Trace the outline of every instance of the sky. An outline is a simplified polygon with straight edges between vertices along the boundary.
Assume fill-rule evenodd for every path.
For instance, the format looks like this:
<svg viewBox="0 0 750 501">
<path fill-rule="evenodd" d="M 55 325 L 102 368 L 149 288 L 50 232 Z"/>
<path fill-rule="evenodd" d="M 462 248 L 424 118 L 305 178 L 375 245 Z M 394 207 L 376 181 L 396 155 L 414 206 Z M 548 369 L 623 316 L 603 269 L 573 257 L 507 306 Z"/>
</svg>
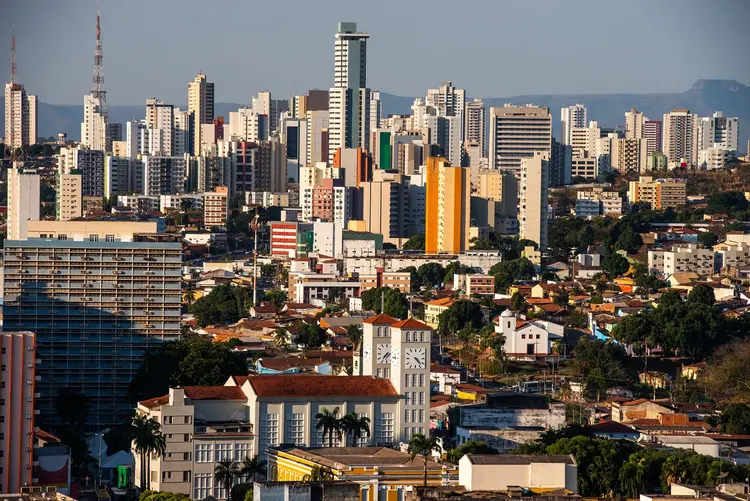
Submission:
<svg viewBox="0 0 750 501">
<path fill-rule="evenodd" d="M 368 0 L 101 0 L 105 84 L 109 104 L 142 104 L 153 95 L 176 105 L 187 103 L 187 84 L 200 71 L 215 83 L 216 102 L 248 103 L 259 90 L 269 90 L 279 99 L 314 88 L 328 88 L 333 80 L 333 38 L 338 21 L 356 21 L 360 30 L 368 32 L 368 86 L 388 93 L 410 96 L 421 95 L 448 79 L 474 97 L 505 97 L 528 94 L 648 93 L 685 91 L 699 78 L 734 79 L 750 85 L 750 67 L 748 63 L 750 4 L 747 0 L 634 0 L 615 2 L 596 0 Z M 80 104 L 91 87 L 95 33 L 96 0 L 0 0 L 0 68 L 9 76 L 11 29 L 15 24 L 17 80 L 44 102 L 56 104 Z"/>
</svg>

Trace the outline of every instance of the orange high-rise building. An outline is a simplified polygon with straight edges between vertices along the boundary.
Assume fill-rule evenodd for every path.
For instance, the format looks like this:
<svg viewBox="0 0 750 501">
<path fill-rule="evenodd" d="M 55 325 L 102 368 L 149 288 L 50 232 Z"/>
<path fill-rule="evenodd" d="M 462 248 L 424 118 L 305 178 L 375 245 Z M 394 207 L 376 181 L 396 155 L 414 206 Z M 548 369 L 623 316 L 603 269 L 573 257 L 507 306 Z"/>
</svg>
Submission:
<svg viewBox="0 0 750 501">
<path fill-rule="evenodd" d="M 428 157 L 426 164 L 425 193 L 425 253 L 459 253 L 469 249 L 470 203 L 470 169 L 466 167 L 453 167 L 444 157 Z"/>
</svg>

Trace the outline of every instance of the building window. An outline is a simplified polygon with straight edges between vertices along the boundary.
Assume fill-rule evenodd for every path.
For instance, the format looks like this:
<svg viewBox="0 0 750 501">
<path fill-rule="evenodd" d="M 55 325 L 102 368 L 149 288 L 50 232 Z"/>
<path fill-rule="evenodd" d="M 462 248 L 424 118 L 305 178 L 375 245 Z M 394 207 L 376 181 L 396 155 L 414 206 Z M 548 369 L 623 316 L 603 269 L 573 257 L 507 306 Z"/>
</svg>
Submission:
<svg viewBox="0 0 750 501">
<path fill-rule="evenodd" d="M 404 412 L 404 423 L 408 423 L 409 421 L 410 413 L 409 409 L 405 409 Z"/>
<path fill-rule="evenodd" d="M 215 462 L 217 462 L 226 459 L 232 460 L 232 445 L 229 443 L 216 443 L 215 446 Z"/>
<path fill-rule="evenodd" d="M 424 405 L 425 401 L 425 393 L 423 392 L 419 392 L 419 405 Z"/>
<path fill-rule="evenodd" d="M 108 242 L 114 242 L 115 240 L 115 235 L 110 234 L 105 236 L 105 241 Z"/>
<path fill-rule="evenodd" d="M 242 462 L 245 458 L 250 456 L 250 445 L 247 443 L 235 443 L 235 461 Z"/>
<path fill-rule="evenodd" d="M 417 422 L 417 411 L 416 409 L 412 409 L 411 412 L 411 418 L 410 422 Z"/>
<path fill-rule="evenodd" d="M 424 409 L 420 409 L 419 412 L 419 422 L 424 422 L 425 417 L 424 413 Z"/>
<path fill-rule="evenodd" d="M 201 474 L 194 474 L 194 494 L 193 499 L 203 499 L 207 497 L 211 494 L 213 474 L 211 473 L 205 473 Z"/>
<path fill-rule="evenodd" d="M 89 236 L 89 241 L 92 242 L 97 242 L 99 241 L 99 237 L 97 234 L 93 234 Z"/>
<path fill-rule="evenodd" d="M 411 375 L 407 374 L 405 376 L 405 387 L 409 387 L 410 385 L 410 376 Z"/>
<path fill-rule="evenodd" d="M 287 437 L 285 441 L 286 442 L 301 446 L 304 445 L 304 413 L 291 413 L 290 417 L 287 420 Z"/>
<path fill-rule="evenodd" d="M 65 234 L 58 234 L 58 241 L 66 241 L 67 239 L 67 235 Z"/>
<path fill-rule="evenodd" d="M 378 425 L 377 440 L 378 444 L 389 444 L 394 442 L 394 413 L 382 413 L 380 417 Z"/>
<path fill-rule="evenodd" d="M 411 340 L 411 332 L 407 331 L 405 334 L 405 340 L 406 342 L 410 342 Z"/>
<path fill-rule="evenodd" d="M 419 374 L 419 387 L 424 387 L 425 383 L 425 378 L 424 374 Z"/>
<path fill-rule="evenodd" d="M 366 446 L 370 438 L 369 434 L 364 434 L 364 432 L 361 436 L 355 439 L 355 445 L 358 447 L 362 447 Z M 368 417 L 368 413 L 358 413 L 358 417 L 361 418 L 365 417 L 364 418 Z"/>
<path fill-rule="evenodd" d="M 261 450 L 262 451 L 269 446 L 275 446 L 279 444 L 279 418 L 278 414 L 265 414 L 261 420 L 261 441 L 262 445 Z"/>
<path fill-rule="evenodd" d="M 195 449 L 195 461 L 200 463 L 201 462 L 212 462 L 212 444 L 196 444 Z"/>
<path fill-rule="evenodd" d="M 386 379 L 390 379 L 390 369 L 386 368 L 384 370 L 384 378 Z"/>
<path fill-rule="evenodd" d="M 183 471 L 183 482 L 189 482 L 190 480 L 190 471 Z"/>
</svg>

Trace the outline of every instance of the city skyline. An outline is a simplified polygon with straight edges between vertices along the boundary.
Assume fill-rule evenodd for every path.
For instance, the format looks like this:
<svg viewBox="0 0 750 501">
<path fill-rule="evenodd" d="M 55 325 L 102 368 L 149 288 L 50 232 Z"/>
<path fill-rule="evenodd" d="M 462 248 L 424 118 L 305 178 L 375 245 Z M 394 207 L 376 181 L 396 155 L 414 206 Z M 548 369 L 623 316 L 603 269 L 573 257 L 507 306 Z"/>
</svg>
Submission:
<svg viewBox="0 0 750 501">
<path fill-rule="evenodd" d="M 357 22 L 361 30 L 372 34 L 368 86 L 395 95 L 414 96 L 444 80 L 452 80 L 472 97 L 493 97 L 542 93 L 644 93 L 681 91 L 700 78 L 732 79 L 750 83 L 750 70 L 739 65 L 750 35 L 740 27 L 749 6 L 741 1 L 727 2 L 720 11 L 699 0 L 680 4 L 678 24 L 672 4 L 649 4 L 648 17 L 636 5 L 614 16 L 607 7 L 590 1 L 546 5 L 548 15 L 535 21 L 546 36 L 522 38 L 529 26 L 525 23 L 501 23 L 505 20 L 529 18 L 539 13 L 539 2 L 516 4 L 478 3 L 473 9 L 454 13 L 452 25 L 464 21 L 468 28 L 454 44 L 441 44 L 440 54 L 432 50 L 434 39 L 420 35 L 410 23 L 421 18 L 420 26 L 438 26 L 437 9 L 426 10 L 421 5 L 400 5 L 398 16 L 388 9 L 374 10 L 341 2 L 328 2 L 333 8 L 309 12 L 307 4 L 288 2 L 299 15 L 284 17 L 284 24 L 275 24 L 267 6 L 228 2 L 218 9 L 191 16 L 191 2 L 150 4 L 147 17 L 137 1 L 124 4 L 105 2 L 101 5 L 104 64 L 109 102 L 114 105 L 139 104 L 152 95 L 180 105 L 187 99 L 186 83 L 201 71 L 217 84 L 216 101 L 246 103 L 258 90 L 267 89 L 278 95 L 302 94 L 309 88 L 330 88 L 333 62 L 330 57 L 331 33 L 339 21 Z M 16 26 L 18 81 L 45 103 L 78 104 L 90 88 L 95 36 L 96 3 L 92 1 L 61 5 L 33 1 L 11 7 L 0 23 L 0 31 L 10 34 L 12 24 Z M 612 23 L 605 32 L 625 35 L 634 25 L 649 37 L 628 38 L 628 45 L 592 42 L 602 18 Z M 682 34 L 721 23 L 724 38 L 686 37 Z M 263 48 L 242 56 L 246 64 L 237 65 L 236 44 Z M 589 20 L 593 30 L 569 31 L 568 24 Z M 205 29 L 202 36 L 186 36 L 198 21 L 203 26 L 226 26 Z M 591 67 L 585 73 L 574 61 L 584 50 Z M 10 68 L 10 50 L 1 51 L 0 68 Z M 551 50 L 563 36 L 568 50 L 559 54 Z M 171 71 L 163 71 L 165 60 L 155 55 L 161 52 L 168 55 Z M 477 66 L 477 61 L 495 61 L 500 54 L 503 63 Z M 659 75 L 658 79 L 643 78 L 643 73 Z M 413 37 L 393 35 L 412 32 Z M 475 56 L 465 57 L 469 47 Z"/>
</svg>

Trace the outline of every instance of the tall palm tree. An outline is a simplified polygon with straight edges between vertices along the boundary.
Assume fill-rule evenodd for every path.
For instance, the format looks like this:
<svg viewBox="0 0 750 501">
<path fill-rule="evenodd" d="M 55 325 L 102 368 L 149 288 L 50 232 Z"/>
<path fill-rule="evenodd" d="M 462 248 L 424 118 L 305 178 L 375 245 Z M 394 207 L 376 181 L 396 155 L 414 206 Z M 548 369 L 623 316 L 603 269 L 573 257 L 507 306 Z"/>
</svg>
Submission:
<svg viewBox="0 0 750 501">
<path fill-rule="evenodd" d="M 192 281 L 188 281 L 186 284 L 185 292 L 184 296 L 186 301 L 188 305 L 192 305 L 192 304 L 195 300 L 195 293 L 193 283 Z"/>
<path fill-rule="evenodd" d="M 240 471 L 242 476 L 250 477 L 248 478 L 254 481 L 257 474 L 261 474 L 265 475 L 267 470 L 266 466 L 267 462 L 264 460 L 259 459 L 258 455 L 256 455 L 251 458 L 250 456 L 246 456 L 243 460 L 240 466 Z"/>
<path fill-rule="evenodd" d="M 215 481 L 223 486 L 226 491 L 226 499 L 229 500 L 231 488 L 235 478 L 240 476 L 240 469 L 238 463 L 229 459 L 223 459 L 215 463 L 214 476 Z"/>
<path fill-rule="evenodd" d="M 287 331 L 283 328 L 279 328 L 274 332 L 273 345 L 282 352 L 286 348 L 287 342 Z"/>
<path fill-rule="evenodd" d="M 357 446 L 357 440 L 363 436 L 368 437 L 370 436 L 370 420 L 367 416 L 360 417 L 354 412 L 349 412 L 340 419 L 340 423 L 344 433 L 344 437 L 347 438 L 350 434 L 352 439 L 351 444 L 344 443 L 345 446 Z"/>
<path fill-rule="evenodd" d="M 136 453 L 140 454 L 141 460 L 141 480 L 140 487 L 143 489 L 148 488 L 151 476 L 147 474 L 147 469 L 150 470 L 150 455 L 155 454 L 158 456 L 164 456 L 166 452 L 166 439 L 164 435 L 161 431 L 159 422 L 153 418 L 146 418 L 145 416 L 137 414 L 133 418 L 131 422 L 131 432 L 133 440 L 133 446 Z"/>
<path fill-rule="evenodd" d="M 339 407 L 335 407 L 332 412 L 326 408 L 322 408 L 321 412 L 316 414 L 316 421 L 317 419 L 316 429 L 322 432 L 323 438 L 328 437 L 328 446 L 329 448 L 333 447 L 333 438 L 335 433 L 341 439 L 342 427 L 342 423 L 338 416 L 339 412 Z"/>
<path fill-rule="evenodd" d="M 421 455 L 423 460 L 424 470 L 424 486 L 427 486 L 427 456 L 432 454 L 433 451 L 439 451 L 440 448 L 437 442 L 437 438 L 433 436 L 427 437 L 422 434 L 414 434 L 410 440 L 408 446 L 408 452 L 413 461 L 417 455 Z"/>
</svg>

